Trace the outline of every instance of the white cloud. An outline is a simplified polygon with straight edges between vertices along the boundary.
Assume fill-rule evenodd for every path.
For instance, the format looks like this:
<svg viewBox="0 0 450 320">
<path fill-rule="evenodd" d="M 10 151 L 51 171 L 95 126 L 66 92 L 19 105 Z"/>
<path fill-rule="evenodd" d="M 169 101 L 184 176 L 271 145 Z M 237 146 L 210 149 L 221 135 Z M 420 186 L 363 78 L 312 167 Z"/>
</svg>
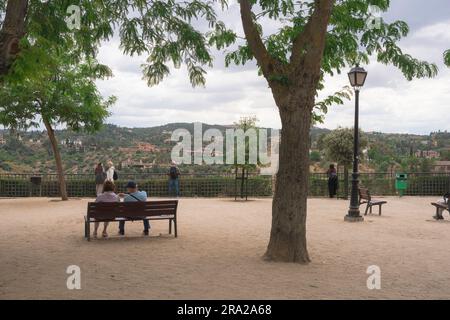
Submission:
<svg viewBox="0 0 450 320">
<path fill-rule="evenodd" d="M 161 84 L 156 87 L 148 88 L 142 76 L 139 65 L 145 61 L 145 57 L 129 57 L 121 55 L 117 40 L 104 45 L 100 54 L 101 61 L 112 67 L 115 77 L 107 81 L 98 82 L 101 92 L 105 95 L 115 94 L 119 99 L 117 104 L 111 109 L 113 114 L 108 121 L 120 125 L 146 127 L 172 122 L 189 122 L 200 121 L 213 124 L 229 124 L 243 115 L 257 115 L 262 126 L 280 128 L 279 115 L 268 87 L 264 79 L 258 76 L 254 63 L 244 67 L 223 68 L 223 55 L 218 53 L 215 68 L 208 71 L 206 88 L 191 88 L 185 69 L 176 70 Z M 374 62 L 366 67 L 369 73 L 366 85 L 361 94 L 361 125 L 363 129 L 390 132 L 428 133 L 435 130 L 450 130 L 449 114 L 450 94 L 450 70 L 442 65 L 442 52 L 450 47 L 450 21 L 434 22 L 431 16 L 430 23 L 412 31 L 410 36 L 401 43 L 402 49 L 418 58 L 439 63 L 441 71 L 436 79 L 421 79 L 408 82 L 396 68 Z M 323 126 L 329 128 L 353 125 L 353 101 L 349 101 L 343 106 L 332 107 Z M 336 91 L 348 84 L 346 73 L 326 80 L 326 90 L 322 95 Z M 236 30 L 241 33 L 237 6 L 231 6 L 231 12 L 223 14 L 226 21 Z M 269 29 L 277 28 L 275 24 L 270 24 Z"/>
<path fill-rule="evenodd" d="M 429 41 L 429 40 L 442 41 L 450 42 L 450 20 L 448 21 L 441 22 L 421 28 L 420 30 L 416 32 L 415 37 L 422 40 Z"/>
</svg>

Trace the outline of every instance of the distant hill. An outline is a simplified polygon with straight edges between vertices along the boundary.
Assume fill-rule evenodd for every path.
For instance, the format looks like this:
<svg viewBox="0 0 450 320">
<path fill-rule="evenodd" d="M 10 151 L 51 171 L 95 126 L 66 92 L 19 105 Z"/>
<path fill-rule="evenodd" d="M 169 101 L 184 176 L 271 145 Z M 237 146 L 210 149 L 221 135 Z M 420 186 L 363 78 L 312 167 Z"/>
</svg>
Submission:
<svg viewBox="0 0 450 320">
<path fill-rule="evenodd" d="M 110 159 L 114 162 L 116 167 L 125 172 L 145 171 L 162 172 L 166 170 L 166 166 L 170 163 L 170 155 L 175 142 L 170 140 L 173 131 L 182 128 L 186 129 L 193 134 L 194 123 L 171 123 L 165 125 L 146 128 L 130 128 L 107 124 L 98 132 L 94 134 L 78 133 L 67 130 L 57 130 L 56 135 L 59 142 L 65 168 L 67 173 L 91 173 L 96 163 L 105 162 Z M 54 161 L 47 135 L 45 131 L 33 131 L 21 132 L 12 134 L 6 130 L 0 130 L 0 172 L 30 173 L 35 172 L 55 172 Z M 446 154 L 450 149 L 450 133 L 444 132 L 438 132 L 427 135 L 412 135 L 372 132 L 366 133 L 370 142 L 369 147 L 379 151 L 384 156 L 394 157 L 403 156 L 407 157 L 421 150 L 426 151 L 433 150 Z M 228 166 L 192 166 L 185 167 L 184 171 L 199 172 L 228 172 L 232 169 Z M 311 131 L 311 144 L 314 151 L 317 139 L 331 130 L 314 127 Z M 226 129 L 233 126 L 202 124 L 204 130 L 215 128 L 224 133 Z M 321 170 L 322 164 L 315 165 Z"/>
</svg>

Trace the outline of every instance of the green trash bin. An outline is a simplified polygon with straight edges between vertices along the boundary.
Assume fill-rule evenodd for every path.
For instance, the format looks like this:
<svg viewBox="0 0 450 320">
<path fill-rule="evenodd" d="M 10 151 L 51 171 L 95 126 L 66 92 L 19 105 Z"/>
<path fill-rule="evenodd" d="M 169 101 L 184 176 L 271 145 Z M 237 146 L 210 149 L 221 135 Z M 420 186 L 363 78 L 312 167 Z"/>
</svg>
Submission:
<svg viewBox="0 0 450 320">
<path fill-rule="evenodd" d="M 397 173 L 396 176 L 395 187 L 397 191 L 401 198 L 403 196 L 407 188 L 407 182 L 408 178 L 407 174 L 403 173 Z"/>
</svg>

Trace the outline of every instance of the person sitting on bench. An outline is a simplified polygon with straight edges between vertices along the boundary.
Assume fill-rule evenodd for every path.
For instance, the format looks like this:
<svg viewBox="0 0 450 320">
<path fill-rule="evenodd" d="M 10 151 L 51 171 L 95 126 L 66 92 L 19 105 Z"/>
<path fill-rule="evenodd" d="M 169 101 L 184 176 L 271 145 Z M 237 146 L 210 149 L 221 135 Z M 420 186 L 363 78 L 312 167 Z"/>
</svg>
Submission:
<svg viewBox="0 0 450 320">
<path fill-rule="evenodd" d="M 110 181 L 105 181 L 102 188 L 103 189 L 103 193 L 102 193 L 96 198 L 96 202 L 119 202 L 120 200 L 119 196 L 114 192 L 115 188 L 114 182 Z M 110 222 L 104 222 L 104 226 L 103 230 L 102 235 L 104 238 L 108 237 L 107 231 L 107 227 L 109 223 Z M 93 235 L 94 238 L 97 238 L 97 233 L 100 223 L 101 222 L 95 222 L 95 227 Z"/>
<path fill-rule="evenodd" d="M 126 188 L 127 190 L 127 194 L 120 194 L 120 196 L 124 198 L 124 202 L 133 202 L 140 201 L 144 202 L 147 201 L 147 193 L 144 191 L 139 191 L 138 188 L 137 184 L 133 181 L 129 181 L 127 184 Z M 145 235 L 149 235 L 150 224 L 148 220 L 143 220 L 144 228 L 143 234 Z M 119 224 L 119 235 L 124 235 L 125 233 L 125 221 L 120 221 Z"/>
<path fill-rule="evenodd" d="M 445 209 L 444 207 L 447 206 L 447 211 L 448 209 L 450 213 L 449 203 L 450 193 L 448 193 L 443 196 L 443 199 L 438 200 L 436 203 L 436 204 L 441 205 L 443 206 L 437 206 L 436 209 L 436 215 L 432 217 L 437 220 L 444 220 L 443 213 Z"/>
</svg>

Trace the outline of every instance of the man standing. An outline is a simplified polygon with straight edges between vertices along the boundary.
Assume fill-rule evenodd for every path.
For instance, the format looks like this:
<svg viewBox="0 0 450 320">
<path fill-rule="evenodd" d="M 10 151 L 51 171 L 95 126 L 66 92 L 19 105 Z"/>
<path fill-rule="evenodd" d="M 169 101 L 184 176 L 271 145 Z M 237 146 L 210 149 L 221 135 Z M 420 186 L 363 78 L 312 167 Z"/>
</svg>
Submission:
<svg viewBox="0 0 450 320">
<path fill-rule="evenodd" d="M 139 191 L 138 188 L 137 184 L 133 181 L 129 181 L 127 184 L 126 188 L 127 190 L 127 194 L 120 194 L 120 196 L 124 198 L 124 202 L 134 202 L 139 201 L 143 202 L 147 201 L 147 193 L 144 191 Z M 149 235 L 150 224 L 148 220 L 143 220 L 144 229 L 143 234 L 147 236 Z M 120 221 L 119 224 L 119 235 L 124 235 L 125 233 L 125 221 Z"/>
<path fill-rule="evenodd" d="M 175 162 L 172 162 L 172 164 L 169 170 L 169 174 L 168 172 L 169 178 L 169 196 L 171 195 L 174 190 L 177 198 L 179 195 L 179 180 L 180 172 L 178 168 L 177 167 Z"/>
</svg>

